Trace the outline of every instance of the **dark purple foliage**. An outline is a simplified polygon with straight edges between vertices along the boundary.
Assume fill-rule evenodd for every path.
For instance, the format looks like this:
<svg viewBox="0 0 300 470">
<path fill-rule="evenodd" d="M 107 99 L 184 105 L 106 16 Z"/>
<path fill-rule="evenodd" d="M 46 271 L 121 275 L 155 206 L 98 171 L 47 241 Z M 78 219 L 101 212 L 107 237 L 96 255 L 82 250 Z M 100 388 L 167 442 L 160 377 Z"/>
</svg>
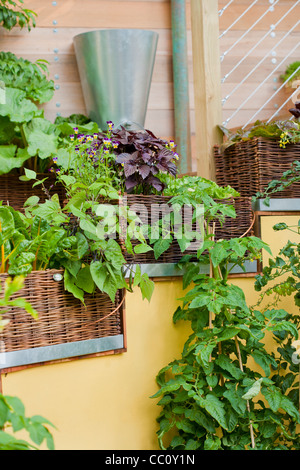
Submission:
<svg viewBox="0 0 300 470">
<path fill-rule="evenodd" d="M 141 187 L 144 194 L 149 193 L 153 189 L 160 192 L 163 190 L 164 186 L 156 175 L 160 172 L 168 173 L 175 176 L 177 172 L 177 167 L 174 162 L 176 155 L 172 150 L 166 147 L 167 142 L 156 137 L 153 133 L 148 130 L 140 131 L 132 131 L 121 128 L 111 130 L 111 141 L 119 143 L 113 151 L 116 156 L 116 163 L 123 166 L 124 170 L 126 191 L 132 191 L 136 188 Z M 107 133 L 103 132 L 98 134 L 98 140 L 100 147 L 107 137 Z"/>
<path fill-rule="evenodd" d="M 296 118 L 300 118 L 300 101 L 295 103 L 295 108 L 293 108 L 289 109 L 289 112 Z"/>
</svg>

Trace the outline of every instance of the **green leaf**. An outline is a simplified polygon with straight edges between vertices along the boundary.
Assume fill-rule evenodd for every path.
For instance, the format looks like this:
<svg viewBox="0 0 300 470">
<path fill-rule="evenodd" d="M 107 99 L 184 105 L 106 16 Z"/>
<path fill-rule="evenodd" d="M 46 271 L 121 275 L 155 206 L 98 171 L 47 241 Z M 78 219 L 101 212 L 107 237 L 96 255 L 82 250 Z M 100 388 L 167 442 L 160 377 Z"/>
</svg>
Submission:
<svg viewBox="0 0 300 470">
<path fill-rule="evenodd" d="M 73 294 L 75 298 L 79 299 L 83 304 L 84 302 L 84 294 L 83 290 L 78 287 L 77 287 L 75 283 L 76 279 L 67 269 L 65 269 L 64 274 L 64 289 Z"/>
<path fill-rule="evenodd" d="M 24 206 L 24 207 L 28 207 L 37 205 L 40 199 L 38 196 L 31 196 L 25 201 Z"/>
<path fill-rule="evenodd" d="M 228 255 L 227 251 L 225 249 L 222 244 L 223 243 L 216 243 L 212 248 L 210 251 L 211 260 L 213 264 L 214 267 L 217 267 Z"/>
<path fill-rule="evenodd" d="M 16 155 L 17 146 L 12 144 L 10 145 L 0 145 L 0 175 L 9 173 L 13 169 L 22 167 L 24 163 L 30 156 L 26 152 L 21 156 Z"/>
<path fill-rule="evenodd" d="M 245 400 L 250 400 L 259 394 L 259 393 L 261 389 L 261 385 L 263 378 L 261 378 L 259 379 L 253 383 L 253 384 L 248 390 L 242 397 Z"/>
<path fill-rule="evenodd" d="M 137 254 L 145 253 L 151 251 L 153 251 L 153 248 L 146 244 L 141 243 L 141 244 L 136 245 L 134 248 L 134 252 Z"/>
<path fill-rule="evenodd" d="M 58 200 L 53 196 L 51 200 L 46 200 L 45 203 L 41 204 L 36 208 L 34 210 L 34 214 L 39 217 L 46 220 L 49 224 L 50 223 L 60 224 L 65 222 L 65 217 L 61 210 L 61 208 Z"/>
<path fill-rule="evenodd" d="M 246 410 L 246 401 L 242 399 L 241 392 L 239 392 L 233 387 L 229 388 L 231 389 L 225 391 L 223 394 L 225 398 L 229 401 L 232 407 L 236 412 L 238 415 L 242 415 L 243 416 Z"/>
<path fill-rule="evenodd" d="M 100 290 L 101 291 L 103 291 L 105 281 L 109 275 L 109 274 L 106 267 L 102 262 L 98 261 L 95 261 L 91 263 L 90 267 L 90 271 L 92 278 L 97 286 Z"/>
<path fill-rule="evenodd" d="M 227 429 L 227 423 L 224 409 L 224 405 L 215 395 L 209 394 L 206 397 L 201 400 L 201 406 L 205 408 L 205 409 L 219 424 L 222 428 Z"/>
<path fill-rule="evenodd" d="M 185 411 L 185 416 L 189 419 L 196 422 L 199 425 L 206 429 L 208 432 L 213 433 L 215 432 L 215 428 L 213 420 L 211 419 L 207 416 L 199 409 L 189 409 Z"/>
<path fill-rule="evenodd" d="M 140 290 L 141 288 L 142 298 L 145 299 L 145 298 L 149 301 L 150 301 L 154 290 L 154 283 L 153 281 L 149 279 L 148 274 L 144 273 L 141 277 L 139 284 Z"/>
<path fill-rule="evenodd" d="M 183 385 L 187 382 L 185 380 L 183 377 L 179 376 L 174 379 L 170 379 L 165 385 L 161 386 L 161 387 L 155 394 L 151 396 L 151 398 L 155 398 L 160 396 L 166 393 L 177 390 Z"/>
<path fill-rule="evenodd" d="M 93 293 L 95 286 L 95 284 L 90 271 L 90 266 L 85 266 L 84 268 L 80 269 L 76 277 L 76 281 L 75 282 L 78 287 L 84 291 L 89 293 Z"/>
<path fill-rule="evenodd" d="M 6 101 L 4 104 L 0 104 L 0 116 L 8 116 L 12 122 L 21 123 L 28 122 L 36 116 L 43 114 L 31 100 L 26 99 L 26 95 L 24 91 L 15 88 L 7 87 L 6 90 Z"/>
<path fill-rule="evenodd" d="M 28 179 L 29 180 L 38 178 L 37 177 L 37 175 L 35 171 L 25 168 L 24 169 L 25 174 Z"/>
<path fill-rule="evenodd" d="M 159 239 L 159 240 L 155 242 L 153 247 L 155 259 L 158 259 L 170 246 L 172 242 L 172 239 Z"/>
<path fill-rule="evenodd" d="M 136 267 L 134 277 L 133 285 L 134 287 L 139 285 L 139 284 L 141 280 L 141 270 L 140 265 L 136 265 Z"/>
<path fill-rule="evenodd" d="M 281 400 L 281 408 L 286 411 L 286 413 L 290 415 L 297 423 L 300 423 L 299 411 L 294 405 L 292 401 L 286 396 L 282 395 Z"/>
<path fill-rule="evenodd" d="M 265 373 L 265 374 L 267 378 L 270 374 L 270 367 L 272 364 L 275 368 L 276 366 L 276 362 L 270 355 L 265 352 L 267 351 L 257 350 L 257 349 L 252 352 L 252 356 L 256 363 L 261 366 Z"/>
<path fill-rule="evenodd" d="M 56 153 L 58 144 L 58 137 L 55 132 L 56 132 L 56 127 L 49 121 L 43 118 L 34 118 L 28 123 L 23 127 L 24 132 L 26 140 L 28 145 L 27 150 L 29 155 L 33 156 L 38 155 L 42 159 L 48 158 Z"/>
<path fill-rule="evenodd" d="M 105 259 L 106 258 L 109 262 L 116 270 L 120 270 L 125 263 L 125 260 L 120 246 L 115 239 L 108 239 L 108 241 L 103 245 Z"/>
<path fill-rule="evenodd" d="M 217 450 L 221 448 L 221 441 L 219 437 L 217 436 L 210 435 L 208 434 L 204 443 L 204 450 Z"/>
<path fill-rule="evenodd" d="M 206 344 L 205 342 L 204 344 L 200 344 L 196 347 L 195 352 L 197 361 L 201 364 L 206 368 L 209 366 L 210 358 L 212 352 L 216 346 L 216 343 Z"/>
<path fill-rule="evenodd" d="M 82 233 L 78 232 L 76 233 L 77 245 L 77 253 L 78 259 L 81 259 L 88 253 L 89 249 L 89 244 L 86 238 Z"/>
<path fill-rule="evenodd" d="M 261 390 L 264 396 L 268 402 L 272 411 L 277 412 L 280 407 L 281 407 L 281 403 L 282 395 L 279 390 L 275 387 L 274 386 L 268 387 L 263 386 Z"/>
<path fill-rule="evenodd" d="M 60 175 L 60 179 L 67 185 L 65 186 L 70 186 L 70 185 L 75 183 L 76 182 L 76 178 L 74 176 L 68 175 Z"/>
<path fill-rule="evenodd" d="M 215 361 L 215 362 L 221 369 L 225 370 L 231 374 L 236 380 L 240 380 L 244 375 L 244 373 L 236 366 L 234 364 L 231 359 L 227 356 L 223 354 L 221 354 Z"/>
<path fill-rule="evenodd" d="M 87 232 L 93 235 L 96 235 L 96 226 L 90 221 L 86 219 L 81 219 L 79 223 L 81 229 L 85 232 Z"/>
</svg>

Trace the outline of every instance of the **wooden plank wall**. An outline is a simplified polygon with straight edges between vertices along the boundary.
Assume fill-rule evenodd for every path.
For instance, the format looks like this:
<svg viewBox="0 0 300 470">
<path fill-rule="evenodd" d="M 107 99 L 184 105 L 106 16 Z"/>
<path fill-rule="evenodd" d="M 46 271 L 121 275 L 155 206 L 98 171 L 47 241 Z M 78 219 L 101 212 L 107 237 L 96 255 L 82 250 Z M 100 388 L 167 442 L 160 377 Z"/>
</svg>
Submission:
<svg viewBox="0 0 300 470">
<path fill-rule="evenodd" d="M 37 12 L 37 27 L 29 32 L 15 29 L 10 32 L 0 30 L 1 50 L 8 51 L 33 61 L 40 58 L 48 60 L 51 78 L 55 81 L 56 89 L 54 98 L 44 106 L 46 117 L 53 122 L 58 112 L 64 117 L 74 113 L 85 113 L 85 109 L 73 46 L 73 37 L 81 32 L 105 28 L 137 28 L 153 30 L 159 33 L 158 46 L 149 100 L 145 126 L 161 137 L 168 138 L 174 137 L 174 115 L 172 69 L 171 6 L 169 0 L 24 0 L 24 6 Z M 296 0 L 280 0 L 274 11 L 267 14 L 237 46 L 227 55 L 222 63 L 222 76 L 228 73 L 252 46 L 255 41 L 269 30 L 271 24 L 276 24 Z M 248 56 L 246 61 L 230 76 L 222 86 L 222 94 L 225 98 L 275 42 L 291 28 L 300 17 L 299 6 L 282 21 L 276 30 L 276 37 L 266 40 Z M 270 57 L 225 104 L 223 108 L 224 120 L 228 118 L 274 67 Z M 220 53 L 224 53 L 265 11 L 270 5 L 269 0 L 259 0 L 246 16 L 241 18 L 220 41 Z M 274 92 L 273 88 L 278 85 L 271 78 L 253 99 L 250 99 L 244 109 L 230 122 L 228 127 L 234 127 L 244 124 L 267 98 Z M 192 147 L 193 159 L 196 159 L 195 138 L 195 118 L 194 113 L 190 1 L 186 0 L 189 69 Z M 247 7 L 252 4 L 252 0 L 235 0 L 220 18 L 220 33 L 226 30 Z M 299 26 L 289 37 L 278 50 L 276 59 L 280 61 L 293 47 L 299 35 Z M 285 99 L 284 90 L 275 100 L 271 100 L 260 118 L 267 119 Z M 288 58 L 287 63 L 299 59 L 299 52 Z M 228 0 L 219 0 L 219 9 L 228 4 Z M 277 70 L 277 78 L 284 70 L 284 66 Z"/>
</svg>

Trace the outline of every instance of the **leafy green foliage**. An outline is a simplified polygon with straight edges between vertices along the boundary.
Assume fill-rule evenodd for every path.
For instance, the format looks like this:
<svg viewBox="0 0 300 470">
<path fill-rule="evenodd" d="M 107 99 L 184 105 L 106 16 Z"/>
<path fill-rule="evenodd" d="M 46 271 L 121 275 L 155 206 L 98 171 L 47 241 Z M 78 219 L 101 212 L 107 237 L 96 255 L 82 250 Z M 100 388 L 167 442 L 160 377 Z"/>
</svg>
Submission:
<svg viewBox="0 0 300 470">
<path fill-rule="evenodd" d="M 283 82 L 289 84 L 295 80 L 297 80 L 300 75 L 300 61 L 296 61 L 294 62 L 293 62 L 287 66 L 285 72 L 280 77 Z"/>
<path fill-rule="evenodd" d="M 48 65 L 47 61 L 40 59 L 35 62 L 30 61 L 21 57 L 17 59 L 16 55 L 10 52 L 2 52 L 0 54 L 0 80 L 4 83 L 7 88 L 11 87 L 21 90 L 26 93 L 26 98 L 35 102 L 44 103 L 50 101 L 54 93 L 54 81 L 48 79 Z"/>
<path fill-rule="evenodd" d="M 38 447 L 45 441 L 49 450 L 54 450 L 54 444 L 52 435 L 49 430 L 49 426 L 54 426 L 48 420 L 38 415 L 35 415 L 31 417 L 26 417 L 25 412 L 25 408 L 22 402 L 18 397 L 6 396 L 0 394 L 0 450 L 38 450 Z M 18 439 L 15 435 L 15 433 L 22 430 L 27 431 L 32 442 L 31 443 L 22 439 Z M 11 431 L 7 430 L 11 427 Z"/>
<path fill-rule="evenodd" d="M 269 206 L 272 195 L 287 188 L 294 183 L 299 182 L 300 178 L 300 161 L 294 161 L 291 165 L 289 170 L 282 173 L 280 179 L 275 179 L 271 181 L 265 188 L 262 192 L 259 192 L 252 198 L 254 202 L 259 198 L 264 199 L 264 205 Z"/>
<path fill-rule="evenodd" d="M 0 298 L 0 331 L 8 324 L 9 320 L 3 320 L 1 315 L 5 313 L 7 309 L 9 309 L 12 307 L 17 307 L 25 309 L 26 312 L 31 315 L 35 318 L 37 318 L 38 314 L 32 307 L 30 303 L 25 299 L 20 297 L 11 299 L 12 296 L 23 288 L 24 284 L 24 276 L 17 276 L 13 278 L 9 277 L 4 281 L 4 288 L 3 297 Z M 2 291 L 2 286 L 0 286 L 0 291 Z"/>
<path fill-rule="evenodd" d="M 287 143 L 300 143 L 300 125 L 299 120 L 294 120 L 274 121 L 267 123 L 258 120 L 252 125 L 244 129 L 240 128 L 234 132 L 233 132 L 228 129 L 221 126 L 220 127 L 224 135 L 225 139 L 224 143 L 220 146 L 220 150 L 223 151 L 228 147 L 236 142 L 247 140 L 257 137 L 278 141 L 279 145 L 284 147 Z M 281 141 L 283 145 L 280 145 Z"/>
<path fill-rule="evenodd" d="M 59 133 L 55 126 L 43 117 L 43 111 L 38 108 L 31 100 L 26 97 L 26 92 L 16 88 L 9 87 L 5 89 L 5 103 L 0 104 L 0 157 L 1 165 L 0 174 L 6 174 L 16 168 L 21 168 L 27 160 L 31 160 L 37 169 L 37 161 L 46 160 L 46 167 L 48 159 L 56 153 L 59 142 L 58 137 Z"/>
<path fill-rule="evenodd" d="M 36 13 L 29 9 L 23 8 L 24 0 L 0 0 L 0 23 L 5 29 L 10 30 L 17 26 L 21 28 L 26 27 L 30 31 L 32 27 L 36 27 Z"/>
<path fill-rule="evenodd" d="M 271 308 L 261 311 L 247 305 L 243 291 L 238 286 L 230 284 L 228 276 L 231 265 L 242 265 L 248 257 L 259 259 L 262 249 L 270 249 L 257 237 L 214 241 L 209 230 L 209 221 L 218 216 L 222 219 L 222 204 L 215 201 L 230 191 L 208 183 L 206 190 L 197 196 L 203 200 L 206 225 L 204 244 L 198 252 L 198 261 L 192 261 L 185 256 L 180 265 L 184 269 L 183 286 L 187 291 L 173 317 L 174 322 L 186 321 L 190 323 L 192 332 L 184 345 L 181 358 L 173 361 L 159 371 L 157 378 L 158 390 L 153 396 L 162 410 L 157 420 L 159 424 L 158 441 L 162 449 L 187 450 L 244 450 L 253 448 L 257 450 L 286 449 L 299 449 L 299 437 L 295 427 L 300 422 L 296 395 L 295 378 L 283 374 L 274 353 L 269 353 L 264 346 L 265 335 L 273 333 L 274 337 L 297 339 L 298 335 L 297 327 L 291 321 L 291 315 L 283 309 Z M 199 265 L 205 258 L 210 265 L 210 274 L 201 274 Z M 284 356 L 289 355 L 289 350 L 282 347 Z M 182 195 L 188 193 L 182 184 Z M 251 368 L 249 358 L 256 366 Z M 291 394 L 285 393 L 292 386 Z"/>
<path fill-rule="evenodd" d="M 26 223 L 30 225 L 29 236 L 27 229 L 26 236 L 31 239 L 26 242 L 19 257 L 19 264 L 15 264 L 15 254 L 9 257 L 9 273 L 22 267 L 21 261 L 26 256 L 24 266 L 30 271 L 35 264 L 36 269 L 55 268 L 64 268 L 64 288 L 84 303 L 84 292 L 93 293 L 96 288 L 108 294 L 114 302 L 117 290 L 124 288 L 131 291 L 134 286 L 139 286 L 142 292 L 143 297 L 150 300 L 153 290 L 153 283 L 146 274 L 137 277 L 131 276 L 129 285 L 125 280 L 125 267 L 126 263 L 121 246 L 116 238 L 122 231 L 122 223 L 129 224 L 133 223 L 136 216 L 122 206 L 104 203 L 112 201 L 111 197 L 118 198 L 118 192 L 110 185 L 101 184 L 101 175 L 96 180 L 98 184 L 92 184 L 90 180 L 84 179 L 91 176 L 86 165 L 84 175 L 76 178 L 71 174 L 59 174 L 60 181 L 66 186 L 67 200 L 63 206 L 56 194 L 42 204 L 37 197 L 30 197 L 26 203 Z M 148 246 L 142 233 L 137 233 L 139 244 L 136 249 L 147 250 Z M 28 179 L 36 179 L 36 174 L 32 170 L 26 170 L 25 175 Z M 129 233 L 127 232 L 126 247 L 134 253 Z M 37 179 L 35 184 L 45 184 Z"/>
<path fill-rule="evenodd" d="M 54 450 L 54 444 L 53 437 L 49 430 L 49 426 L 54 426 L 48 420 L 38 415 L 27 417 L 25 414 L 25 408 L 22 402 L 18 397 L 0 395 L 0 450 L 38 450 L 38 447 L 45 441 L 49 450 Z M 4 283 L 4 289 L 0 286 L 2 293 L 0 300 L 0 332 L 7 324 L 9 320 L 2 320 L 1 315 L 8 309 L 15 306 L 23 308 L 31 315 L 36 318 L 38 314 L 26 300 L 21 297 L 13 297 L 17 293 L 24 287 L 24 276 L 17 276 L 13 278 L 8 277 Z M 31 443 L 22 439 L 18 439 L 14 434 L 22 430 L 27 431 L 32 442 Z"/>
<path fill-rule="evenodd" d="M 3 98 L 0 103 L 0 174 L 6 174 L 16 169 L 22 168 L 25 162 L 36 170 L 43 172 L 48 166 L 48 159 L 55 154 L 59 145 L 59 129 L 44 117 L 43 110 L 38 108 L 37 104 L 47 102 L 52 98 L 54 90 L 54 82 L 47 77 L 48 73 L 47 62 L 43 60 L 38 60 L 34 63 L 22 58 L 18 58 L 10 52 L 0 52 L 0 81 L 2 85 Z"/>
</svg>

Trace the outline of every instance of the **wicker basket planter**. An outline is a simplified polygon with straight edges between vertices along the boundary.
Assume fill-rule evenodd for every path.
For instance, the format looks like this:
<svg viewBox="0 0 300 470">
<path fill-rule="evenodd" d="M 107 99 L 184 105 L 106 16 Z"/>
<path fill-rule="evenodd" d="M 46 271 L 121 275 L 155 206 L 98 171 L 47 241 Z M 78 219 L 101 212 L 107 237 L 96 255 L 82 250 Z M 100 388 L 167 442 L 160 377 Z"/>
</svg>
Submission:
<svg viewBox="0 0 300 470">
<path fill-rule="evenodd" d="M 26 277 L 24 287 L 16 296 L 26 298 L 37 311 L 39 316 L 37 320 L 33 318 L 21 308 L 13 308 L 3 315 L 2 319 L 8 319 L 9 323 L 0 333 L 1 352 L 7 354 L 22 351 L 34 350 L 41 351 L 48 347 L 103 338 L 109 338 L 124 334 L 124 308 L 125 293 L 121 290 L 117 292 L 115 303 L 112 303 L 107 295 L 98 291 L 94 294 L 85 295 L 85 306 L 70 293 L 64 290 L 63 271 L 59 270 L 34 271 Z M 0 274 L 1 283 L 5 280 L 7 274 Z"/>
<path fill-rule="evenodd" d="M 240 237 L 244 235 L 253 235 L 253 213 L 250 197 L 239 197 L 234 200 L 226 201 L 225 203 L 234 205 L 237 215 L 235 219 L 226 217 L 225 222 L 222 227 L 216 220 L 215 231 L 215 239 L 229 239 L 235 237 Z M 169 203 L 172 197 L 152 195 L 146 196 L 142 195 L 127 195 L 126 204 L 133 210 L 141 207 L 141 211 L 137 214 L 142 216 L 150 226 L 151 222 L 151 216 L 155 220 L 160 217 L 162 205 L 168 205 L 171 211 L 171 206 Z M 196 255 L 195 251 L 188 250 L 182 253 L 179 244 L 175 238 L 168 249 L 157 259 L 156 259 L 152 250 L 146 253 L 131 255 L 124 251 L 124 257 L 128 263 L 150 264 L 157 263 L 178 263 L 184 254 Z"/>
<path fill-rule="evenodd" d="M 18 174 L 5 174 L 0 176 L 0 201 L 3 201 L 3 204 L 12 206 L 16 210 L 22 212 L 25 201 L 31 196 L 35 195 L 39 197 L 42 203 L 47 198 L 40 184 L 32 188 L 33 181 L 21 181 Z M 60 201 L 63 201 L 65 194 L 64 188 L 61 184 L 55 183 L 55 175 L 49 173 L 47 174 L 40 174 L 38 179 L 48 178 L 45 184 L 48 190 L 50 187 L 50 194 L 52 195 L 58 193 Z"/>
<path fill-rule="evenodd" d="M 300 161 L 300 144 L 288 144 L 285 148 L 281 148 L 277 141 L 268 140 L 260 138 L 254 138 L 246 141 L 237 142 L 226 149 L 222 155 L 219 145 L 214 147 L 214 151 L 216 170 L 216 177 L 217 183 L 221 186 L 225 186 L 230 185 L 239 192 L 241 196 L 253 196 L 258 192 L 263 191 L 270 182 L 275 179 L 279 180 L 284 172 L 290 168 L 291 164 L 295 161 Z M 291 185 L 283 191 L 275 193 L 271 197 L 282 198 L 295 198 L 300 196 L 300 182 Z"/>
</svg>

